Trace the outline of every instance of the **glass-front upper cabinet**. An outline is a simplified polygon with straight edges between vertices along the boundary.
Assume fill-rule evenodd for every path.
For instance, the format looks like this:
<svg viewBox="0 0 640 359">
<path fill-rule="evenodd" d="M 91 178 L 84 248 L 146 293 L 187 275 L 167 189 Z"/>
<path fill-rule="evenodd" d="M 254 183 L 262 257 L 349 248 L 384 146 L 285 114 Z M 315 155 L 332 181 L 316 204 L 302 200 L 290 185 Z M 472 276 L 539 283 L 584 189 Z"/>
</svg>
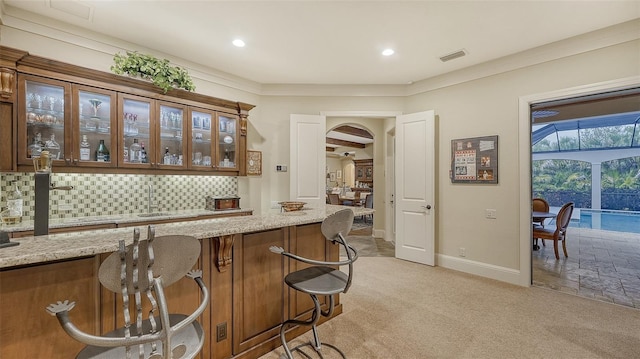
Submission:
<svg viewBox="0 0 640 359">
<path fill-rule="evenodd" d="M 19 96 L 22 100 L 18 104 L 18 163 L 28 165 L 33 163 L 31 158 L 38 157 L 43 150 L 48 150 L 54 161 L 54 166 L 63 164 L 64 159 L 71 155 L 70 119 L 69 112 L 70 84 L 40 77 L 20 74 L 19 79 Z"/>
<path fill-rule="evenodd" d="M 114 92 L 78 85 L 73 85 L 74 110 L 73 117 L 73 151 L 72 161 L 74 165 L 98 167 L 112 167 L 116 165 L 119 151 L 116 145 L 117 141 L 117 126 L 115 121 L 116 103 L 116 96 Z"/>
<path fill-rule="evenodd" d="M 215 165 L 215 151 L 214 144 L 217 141 L 212 141 L 216 133 L 215 122 L 216 118 L 214 112 L 198 109 L 192 109 L 190 112 L 190 137 L 191 139 L 189 149 L 189 168 L 195 170 L 211 170 Z"/>
<path fill-rule="evenodd" d="M 147 168 L 156 167 L 157 161 L 155 141 L 155 101 L 147 98 L 130 95 L 118 94 L 118 114 L 120 118 L 118 123 L 120 143 L 118 144 L 123 148 L 119 153 L 118 163 L 122 167 Z"/>
<path fill-rule="evenodd" d="M 225 114 L 218 114 L 217 119 L 217 135 L 216 139 L 217 147 L 217 156 L 216 165 L 218 170 L 230 170 L 234 171 L 238 170 L 238 162 L 239 158 L 237 130 L 239 125 L 238 117 Z"/>
<path fill-rule="evenodd" d="M 184 155 L 187 151 L 187 145 L 185 139 L 185 123 L 184 119 L 187 112 L 185 106 L 175 104 L 163 103 L 159 103 L 159 137 L 157 140 L 156 152 L 158 167 L 163 168 L 167 168 L 186 167 Z"/>
</svg>

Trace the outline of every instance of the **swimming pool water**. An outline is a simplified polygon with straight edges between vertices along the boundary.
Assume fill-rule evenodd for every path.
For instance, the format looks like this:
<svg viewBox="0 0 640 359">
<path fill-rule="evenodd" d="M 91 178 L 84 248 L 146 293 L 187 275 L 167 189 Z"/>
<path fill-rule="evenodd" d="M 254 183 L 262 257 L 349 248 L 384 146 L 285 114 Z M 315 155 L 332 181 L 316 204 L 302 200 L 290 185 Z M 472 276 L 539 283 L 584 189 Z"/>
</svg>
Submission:
<svg viewBox="0 0 640 359">
<path fill-rule="evenodd" d="M 597 229 L 620 232 L 640 233 L 640 212 L 610 211 L 603 210 L 601 211 L 595 210 L 581 209 L 579 221 L 574 219 L 571 221 L 570 226 L 575 227 Z"/>
</svg>

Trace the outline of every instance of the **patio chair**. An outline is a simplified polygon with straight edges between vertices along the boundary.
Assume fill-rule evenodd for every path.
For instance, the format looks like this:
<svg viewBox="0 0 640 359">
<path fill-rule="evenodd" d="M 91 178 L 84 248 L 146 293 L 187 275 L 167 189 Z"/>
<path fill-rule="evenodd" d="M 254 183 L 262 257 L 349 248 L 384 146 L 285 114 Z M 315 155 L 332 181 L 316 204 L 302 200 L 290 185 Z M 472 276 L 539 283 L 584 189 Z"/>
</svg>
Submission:
<svg viewBox="0 0 640 359">
<path fill-rule="evenodd" d="M 568 257 L 566 246 L 566 232 L 573 212 L 574 206 L 574 202 L 570 202 L 563 205 L 556 218 L 556 228 L 554 229 L 537 226 L 533 228 L 533 238 L 541 239 L 544 246 L 544 240 L 546 239 L 554 241 L 554 250 L 556 259 L 559 259 L 558 245 L 558 241 L 562 241 L 563 250 L 565 257 Z"/>
</svg>

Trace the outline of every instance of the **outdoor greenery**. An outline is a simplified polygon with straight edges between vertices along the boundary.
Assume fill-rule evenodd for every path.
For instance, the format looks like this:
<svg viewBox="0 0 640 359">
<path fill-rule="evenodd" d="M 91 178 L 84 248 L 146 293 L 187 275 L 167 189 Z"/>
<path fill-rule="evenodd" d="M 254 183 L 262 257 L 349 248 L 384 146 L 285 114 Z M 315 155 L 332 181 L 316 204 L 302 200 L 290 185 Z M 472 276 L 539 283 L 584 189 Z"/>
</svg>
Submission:
<svg viewBox="0 0 640 359">
<path fill-rule="evenodd" d="M 114 56 L 114 65 L 111 66 L 111 71 L 119 75 L 127 75 L 152 81 L 157 86 L 163 89 L 165 93 L 170 89 L 174 87 L 184 89 L 188 91 L 194 91 L 195 87 L 190 76 L 186 70 L 177 66 L 172 66 L 168 60 L 164 59 L 159 59 L 151 55 L 141 54 L 137 52 L 128 52 L 127 50 L 126 55 L 118 53 Z"/>
<path fill-rule="evenodd" d="M 587 162 L 574 160 L 537 160 L 532 162 L 532 185 L 534 197 L 543 197 L 553 206 L 559 206 L 569 201 L 573 201 L 578 208 L 591 208 L 591 164 Z M 640 156 L 632 157 L 603 162 L 601 168 L 602 208 L 620 210 L 640 210 Z"/>
</svg>

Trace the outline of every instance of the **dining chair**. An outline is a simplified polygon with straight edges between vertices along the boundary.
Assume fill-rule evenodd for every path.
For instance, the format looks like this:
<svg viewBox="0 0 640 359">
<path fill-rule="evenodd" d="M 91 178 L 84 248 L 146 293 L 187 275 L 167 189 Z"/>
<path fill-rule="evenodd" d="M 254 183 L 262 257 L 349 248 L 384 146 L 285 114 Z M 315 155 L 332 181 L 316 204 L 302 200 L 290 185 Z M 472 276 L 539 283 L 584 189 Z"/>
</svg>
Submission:
<svg viewBox="0 0 640 359">
<path fill-rule="evenodd" d="M 547 201 L 542 198 L 533 198 L 532 203 L 532 210 L 535 212 L 549 212 L 550 207 Z M 535 228 L 536 226 L 540 226 L 544 229 L 544 223 L 547 218 L 541 217 L 533 217 L 532 222 Z M 534 237 L 534 249 L 538 249 L 538 239 Z M 543 242 L 543 246 L 545 246 L 544 240 Z"/>
<path fill-rule="evenodd" d="M 148 240 L 140 240 L 140 232 L 138 228 L 134 229 L 133 243 L 125 247 L 125 240 L 119 240 L 119 250 L 111 254 L 100 266 L 98 274 L 99 281 L 105 288 L 121 296 L 124 322 L 124 326 L 101 336 L 93 335 L 82 331 L 72 323 L 69 313 L 76 303 L 66 300 L 51 304 L 45 309 L 52 315 L 56 316 L 61 326 L 69 336 L 87 345 L 76 357 L 82 359 L 112 358 L 179 359 L 194 358 L 201 351 L 206 336 L 204 330 L 197 320 L 205 310 L 209 301 L 209 293 L 202 278 L 202 270 L 192 270 L 193 265 L 198 261 L 201 251 L 200 242 L 194 237 L 182 235 L 171 235 L 156 237 L 153 226 L 149 226 Z M 164 289 L 186 276 L 194 280 L 201 291 L 201 303 L 191 314 L 174 314 L 169 312 Z"/>
<path fill-rule="evenodd" d="M 534 212 L 549 212 L 550 208 L 550 207 L 547 201 L 541 198 L 533 198 L 532 203 L 532 208 Z M 534 217 L 533 222 L 538 224 L 544 227 L 545 218 L 538 217 Z"/>
<path fill-rule="evenodd" d="M 533 238 L 542 240 L 543 244 L 546 239 L 554 241 L 554 250 L 556 259 L 559 259 L 558 246 L 558 241 L 562 241 L 563 250 L 565 257 L 568 257 L 566 246 L 566 236 L 567 228 L 570 222 L 574 206 L 574 202 L 570 202 L 563 205 L 556 218 L 556 227 L 555 229 L 536 226 L 533 229 Z"/>
<path fill-rule="evenodd" d="M 373 193 L 369 193 L 366 197 L 364 207 L 366 208 L 373 209 Z M 365 215 L 365 223 L 368 218 L 372 219 L 371 220 L 372 223 L 373 221 L 373 214 L 367 214 L 369 215 Z"/>
</svg>

